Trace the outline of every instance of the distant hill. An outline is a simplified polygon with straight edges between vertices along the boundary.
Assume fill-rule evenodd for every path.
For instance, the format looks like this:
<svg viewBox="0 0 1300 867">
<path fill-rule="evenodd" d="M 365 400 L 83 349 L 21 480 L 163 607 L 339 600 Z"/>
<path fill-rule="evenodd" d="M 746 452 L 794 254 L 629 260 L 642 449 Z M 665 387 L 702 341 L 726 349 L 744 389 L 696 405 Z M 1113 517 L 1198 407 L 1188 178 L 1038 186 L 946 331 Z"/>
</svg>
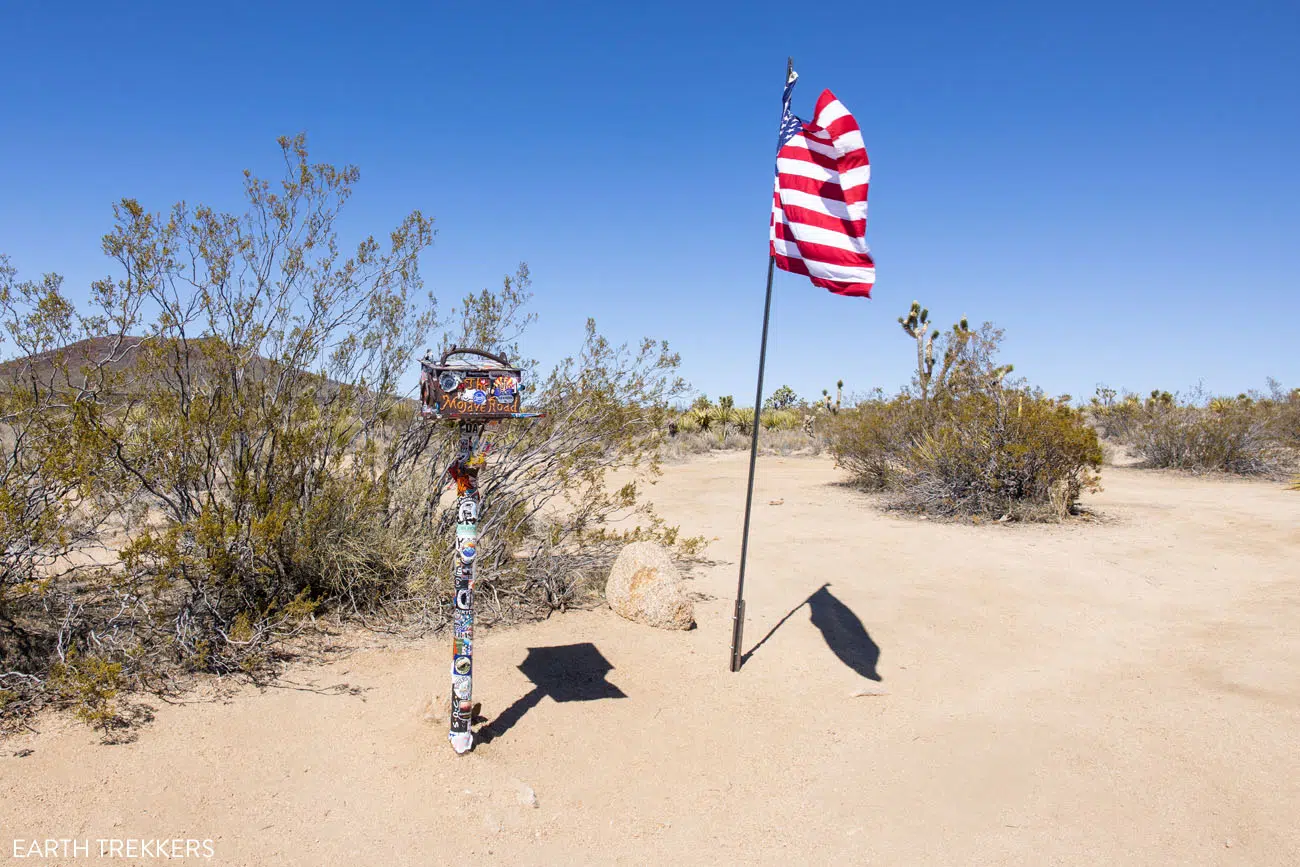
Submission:
<svg viewBox="0 0 1300 867">
<path fill-rule="evenodd" d="M 139 349 L 149 338 L 138 336 L 129 336 L 122 338 L 97 337 L 83 340 L 33 356 L 13 359 L 0 363 L 0 378 L 26 374 L 31 369 L 41 381 L 47 381 L 57 370 L 61 355 L 73 388 L 84 385 L 84 368 L 104 364 L 110 372 L 124 372 L 137 364 L 140 356 Z M 248 367 L 254 377 L 267 376 L 279 366 L 266 358 L 255 356 Z M 208 337 L 188 340 L 189 352 L 196 352 L 217 338 Z M 327 395 L 333 395 L 341 384 L 331 379 L 324 378 Z M 203 379 L 202 361 L 194 365 L 198 378 Z M 142 376 L 150 376 L 150 370 L 139 371 Z M 317 375 L 308 373 L 314 380 Z"/>
<path fill-rule="evenodd" d="M 139 348 L 151 339 L 139 336 L 99 337 L 86 339 L 30 357 L 23 357 L 0 363 L 0 377 L 31 369 L 44 381 L 54 372 L 61 356 L 74 386 L 82 384 L 81 374 L 84 368 L 104 364 L 109 371 L 118 372 L 129 370 L 140 361 Z M 256 374 L 265 374 L 276 366 L 269 360 L 258 356 L 253 358 L 250 366 Z M 197 352 L 217 339 L 210 337 L 188 339 L 188 352 Z M 195 370 L 202 376 L 202 359 L 196 359 Z M 150 371 L 144 370 L 142 374 L 147 376 Z M 177 348 L 180 341 L 172 341 Z"/>
<path fill-rule="evenodd" d="M 0 376 L 11 375 L 28 370 L 30 364 L 40 379 L 46 379 L 55 369 L 61 355 L 69 370 L 76 371 L 87 365 L 96 365 L 112 357 L 116 351 L 118 358 L 107 366 L 113 371 L 126 370 L 134 364 L 137 356 L 136 350 L 146 339 L 142 337 L 128 336 L 123 338 L 98 337 L 81 340 L 63 347 L 29 357 L 25 356 L 0 363 Z"/>
</svg>

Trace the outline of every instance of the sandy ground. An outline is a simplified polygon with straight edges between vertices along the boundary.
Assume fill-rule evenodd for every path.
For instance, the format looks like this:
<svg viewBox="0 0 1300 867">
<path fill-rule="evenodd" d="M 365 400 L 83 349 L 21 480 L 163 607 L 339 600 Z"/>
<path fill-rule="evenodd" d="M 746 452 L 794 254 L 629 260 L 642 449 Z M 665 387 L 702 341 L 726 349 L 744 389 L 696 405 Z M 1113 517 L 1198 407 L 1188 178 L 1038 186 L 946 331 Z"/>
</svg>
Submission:
<svg viewBox="0 0 1300 867">
<path fill-rule="evenodd" d="M 941 525 L 881 514 L 847 488 L 826 458 L 761 459 L 748 591 L 747 662 L 738 675 L 727 664 L 746 457 L 732 453 L 670 468 L 652 495 L 664 515 L 712 538 L 713 565 L 694 570 L 698 630 L 670 634 L 622 620 L 607 610 L 568 614 L 528 627 L 479 633 L 475 687 L 496 735 L 463 758 L 451 753 L 443 725 L 425 717 L 429 696 L 445 689 L 448 649 L 442 639 L 402 645 L 377 641 L 323 667 L 298 667 L 281 689 L 243 689 L 227 701 L 158 706 L 156 718 L 131 745 L 104 746 L 81 724 L 46 717 L 39 733 L 0 743 L 0 851 L 14 863 L 97 863 L 97 839 L 210 838 L 214 857 L 184 862 L 229 865 L 407 865 L 488 863 L 881 864 L 1300 864 L 1300 496 L 1273 484 L 1209 480 L 1108 467 L 1104 492 L 1088 499 L 1104 520 L 1061 527 Z M 90 858 L 13 859 L 12 838 L 89 840 Z"/>
</svg>

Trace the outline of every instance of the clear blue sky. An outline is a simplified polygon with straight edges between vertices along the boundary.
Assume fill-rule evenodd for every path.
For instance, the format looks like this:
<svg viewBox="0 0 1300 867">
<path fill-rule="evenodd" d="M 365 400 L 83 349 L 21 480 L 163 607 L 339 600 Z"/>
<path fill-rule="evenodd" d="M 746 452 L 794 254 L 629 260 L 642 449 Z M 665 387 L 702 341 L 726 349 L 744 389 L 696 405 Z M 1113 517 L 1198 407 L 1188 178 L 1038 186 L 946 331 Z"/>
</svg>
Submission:
<svg viewBox="0 0 1300 867">
<path fill-rule="evenodd" d="M 575 348 L 588 314 L 613 338 L 664 337 L 683 353 L 685 375 L 701 390 L 751 402 L 762 308 L 773 152 L 786 55 L 801 73 L 794 109 L 807 118 L 820 88 L 830 87 L 858 117 L 873 165 L 869 238 L 879 266 L 874 300 L 837 298 L 793 275 L 777 275 L 768 382 L 816 394 L 842 376 L 849 390 L 894 389 L 908 378 L 914 356 L 895 319 L 918 297 L 944 326 L 963 314 L 1006 327 L 1006 359 L 1049 392 L 1088 395 L 1099 381 L 1135 389 L 1206 387 L 1227 393 L 1262 385 L 1268 374 L 1300 386 L 1296 261 L 1300 228 L 1300 3 L 1276 2 L 898 3 L 831 4 L 744 2 L 570 3 L 4 3 L 0 10 L 0 244 L 27 277 L 58 270 L 74 295 L 111 268 L 98 249 L 116 198 L 133 195 L 155 210 L 178 200 L 237 206 L 241 169 L 275 172 L 277 134 L 307 131 L 314 158 L 359 165 L 363 177 L 346 228 L 383 234 L 416 206 L 437 219 L 439 235 L 423 262 L 427 285 L 445 302 L 530 263 L 541 319 L 527 348 L 546 361 Z"/>
</svg>

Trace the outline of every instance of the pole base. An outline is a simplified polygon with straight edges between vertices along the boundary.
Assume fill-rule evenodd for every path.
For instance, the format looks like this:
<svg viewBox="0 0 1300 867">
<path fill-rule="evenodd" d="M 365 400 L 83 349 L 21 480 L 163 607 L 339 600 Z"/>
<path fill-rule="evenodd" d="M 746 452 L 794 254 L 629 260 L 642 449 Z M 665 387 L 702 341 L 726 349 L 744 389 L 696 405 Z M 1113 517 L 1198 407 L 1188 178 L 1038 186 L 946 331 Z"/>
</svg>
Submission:
<svg viewBox="0 0 1300 867">
<path fill-rule="evenodd" d="M 737 599 L 736 602 L 733 623 L 733 635 L 731 649 L 731 655 L 730 672 L 737 672 L 741 669 L 742 655 L 743 629 L 745 614 L 745 603 L 743 599 Z"/>
<path fill-rule="evenodd" d="M 473 732 L 463 732 L 449 734 L 449 740 L 454 751 L 458 754 L 463 754 L 471 750 L 473 745 Z"/>
</svg>

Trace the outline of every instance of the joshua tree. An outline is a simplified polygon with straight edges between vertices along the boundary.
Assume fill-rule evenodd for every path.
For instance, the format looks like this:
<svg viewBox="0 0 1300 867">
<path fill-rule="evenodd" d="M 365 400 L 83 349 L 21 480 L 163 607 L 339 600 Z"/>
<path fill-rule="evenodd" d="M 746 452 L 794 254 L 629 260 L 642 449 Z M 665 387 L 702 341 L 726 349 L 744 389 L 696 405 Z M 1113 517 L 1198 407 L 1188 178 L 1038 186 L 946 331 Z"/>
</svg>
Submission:
<svg viewBox="0 0 1300 867">
<path fill-rule="evenodd" d="M 838 379 L 837 382 L 837 387 L 835 399 L 834 410 L 837 414 L 841 404 L 842 391 L 844 383 L 842 379 Z"/>
<path fill-rule="evenodd" d="M 928 311 L 914 301 L 908 316 L 898 319 L 905 332 L 917 341 L 918 384 L 922 401 L 946 391 L 968 387 L 998 386 L 1013 369 L 1011 365 L 996 366 L 992 363 L 1002 333 L 987 323 L 980 329 L 972 331 L 966 317 L 962 317 L 944 337 L 942 365 L 936 376 L 935 370 L 934 341 L 941 335 L 938 330 L 930 331 Z"/>
<path fill-rule="evenodd" d="M 948 383 L 956 362 L 963 357 L 966 347 L 973 335 L 968 323 L 967 318 L 963 316 L 952 328 L 952 332 L 948 337 L 936 389 L 937 392 Z"/>
<path fill-rule="evenodd" d="M 771 394 L 765 402 L 765 407 L 774 410 L 783 410 L 791 407 L 798 403 L 798 396 L 790 386 L 786 385 L 782 385 Z"/>
<path fill-rule="evenodd" d="M 933 342 L 939 335 L 938 330 L 930 332 L 928 309 L 921 307 L 918 301 L 914 300 L 907 317 L 899 317 L 898 321 L 906 333 L 917 341 L 917 352 L 918 378 L 922 402 L 928 398 L 930 383 L 934 365 Z"/>
</svg>

